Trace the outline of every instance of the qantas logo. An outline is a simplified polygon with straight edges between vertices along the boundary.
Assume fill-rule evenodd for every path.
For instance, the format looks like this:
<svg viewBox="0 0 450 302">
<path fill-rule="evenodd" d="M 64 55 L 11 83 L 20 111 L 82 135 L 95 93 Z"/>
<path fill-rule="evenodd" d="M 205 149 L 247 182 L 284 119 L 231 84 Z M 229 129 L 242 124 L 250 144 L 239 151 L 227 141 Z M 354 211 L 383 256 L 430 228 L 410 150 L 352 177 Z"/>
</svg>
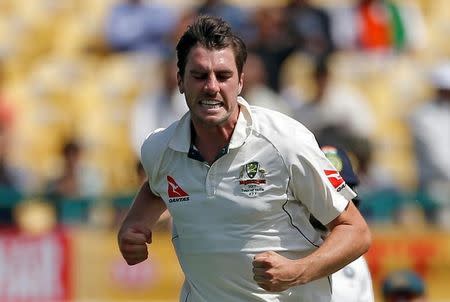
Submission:
<svg viewBox="0 0 450 302">
<path fill-rule="evenodd" d="M 167 176 L 168 188 L 169 203 L 175 202 L 188 201 L 189 199 L 189 194 L 186 193 L 176 182 L 171 176 Z"/>
<path fill-rule="evenodd" d="M 344 180 L 338 172 L 334 170 L 324 170 L 324 171 L 328 178 L 330 182 L 333 186 L 335 188 L 339 191 L 345 186 L 345 184 Z"/>
</svg>

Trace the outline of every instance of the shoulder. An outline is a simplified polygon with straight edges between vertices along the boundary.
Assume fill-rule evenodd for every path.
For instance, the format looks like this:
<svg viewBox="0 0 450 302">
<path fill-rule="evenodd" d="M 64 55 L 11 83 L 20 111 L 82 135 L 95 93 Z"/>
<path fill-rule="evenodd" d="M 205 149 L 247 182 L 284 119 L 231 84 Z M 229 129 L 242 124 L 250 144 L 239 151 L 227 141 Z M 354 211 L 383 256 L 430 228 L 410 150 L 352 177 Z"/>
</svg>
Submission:
<svg viewBox="0 0 450 302">
<path fill-rule="evenodd" d="M 260 135 L 264 137 L 278 149 L 283 154 L 289 153 L 291 150 L 302 151 L 304 147 L 305 149 L 317 144 L 314 135 L 302 124 L 296 120 L 280 112 L 256 106 L 251 106 L 251 108 L 253 119 L 254 130 Z"/>
<path fill-rule="evenodd" d="M 166 128 L 159 128 L 150 133 L 145 140 L 141 148 L 141 156 L 142 160 L 148 156 L 153 156 L 157 154 L 161 154 L 168 146 L 169 143 L 175 132 L 175 130 L 178 124 L 178 120 Z"/>
</svg>

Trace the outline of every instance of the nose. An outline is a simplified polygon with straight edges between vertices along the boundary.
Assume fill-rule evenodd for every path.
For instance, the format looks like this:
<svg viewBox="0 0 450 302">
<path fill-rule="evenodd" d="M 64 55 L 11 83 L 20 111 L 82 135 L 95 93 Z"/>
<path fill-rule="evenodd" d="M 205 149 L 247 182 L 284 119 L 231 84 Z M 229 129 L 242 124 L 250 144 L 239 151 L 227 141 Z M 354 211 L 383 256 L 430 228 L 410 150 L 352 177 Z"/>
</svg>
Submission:
<svg viewBox="0 0 450 302">
<path fill-rule="evenodd" d="M 215 76 L 214 75 L 210 75 L 206 81 L 204 88 L 206 93 L 210 94 L 211 95 L 218 93 L 220 89 L 219 84 Z"/>
</svg>

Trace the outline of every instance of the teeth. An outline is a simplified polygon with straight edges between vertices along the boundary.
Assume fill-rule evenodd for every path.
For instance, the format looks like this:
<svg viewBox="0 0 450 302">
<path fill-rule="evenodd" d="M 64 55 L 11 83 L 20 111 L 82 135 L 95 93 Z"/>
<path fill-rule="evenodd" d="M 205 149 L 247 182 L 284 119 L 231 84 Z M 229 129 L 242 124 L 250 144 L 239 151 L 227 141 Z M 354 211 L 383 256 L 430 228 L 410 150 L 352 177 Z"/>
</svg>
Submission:
<svg viewBox="0 0 450 302">
<path fill-rule="evenodd" d="M 202 100 L 200 103 L 203 105 L 207 105 L 211 106 L 220 105 L 220 102 L 215 100 Z"/>
<path fill-rule="evenodd" d="M 212 100 L 204 100 L 200 101 L 200 103 L 201 105 L 210 109 L 217 109 L 221 107 L 221 103 L 220 101 Z"/>
</svg>

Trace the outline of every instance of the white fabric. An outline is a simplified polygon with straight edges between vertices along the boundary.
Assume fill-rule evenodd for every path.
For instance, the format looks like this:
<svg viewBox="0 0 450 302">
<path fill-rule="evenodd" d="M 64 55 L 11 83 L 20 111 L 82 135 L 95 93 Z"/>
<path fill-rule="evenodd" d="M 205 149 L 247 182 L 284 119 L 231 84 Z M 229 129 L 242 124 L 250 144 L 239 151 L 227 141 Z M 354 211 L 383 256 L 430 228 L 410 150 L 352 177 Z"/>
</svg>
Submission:
<svg viewBox="0 0 450 302">
<path fill-rule="evenodd" d="M 251 107 L 240 97 L 241 112 L 229 145 L 229 152 L 215 161 L 212 165 L 189 158 L 188 153 L 190 145 L 190 117 L 189 112 L 179 121 L 164 130 L 152 133 L 142 147 L 142 163 L 149 177 L 151 190 L 164 200 L 173 218 L 174 230 L 174 246 L 186 279 L 180 298 L 183 302 L 221 301 L 246 302 L 256 301 L 305 302 L 330 302 L 331 290 L 328 278 L 323 278 L 305 285 L 291 288 L 281 293 L 270 293 L 257 286 L 252 277 L 252 258 L 257 253 L 271 250 L 293 259 L 297 259 L 309 254 L 322 243 L 322 239 L 309 222 L 310 212 L 325 225 L 339 215 L 355 195 L 344 183 L 335 190 L 323 170 L 334 170 L 332 165 L 321 152 L 311 133 L 296 121 L 280 113 L 259 107 Z M 254 174 L 248 173 L 245 167 L 252 162 L 257 162 L 258 166 Z M 170 197 L 168 191 L 181 189 L 183 193 Z M 169 185 L 168 176 L 176 182 Z"/>
<path fill-rule="evenodd" d="M 332 302 L 374 302 L 374 296 L 371 275 L 364 257 L 360 257 L 342 269 L 332 275 L 332 285 L 333 291 L 332 298 Z"/>
</svg>

